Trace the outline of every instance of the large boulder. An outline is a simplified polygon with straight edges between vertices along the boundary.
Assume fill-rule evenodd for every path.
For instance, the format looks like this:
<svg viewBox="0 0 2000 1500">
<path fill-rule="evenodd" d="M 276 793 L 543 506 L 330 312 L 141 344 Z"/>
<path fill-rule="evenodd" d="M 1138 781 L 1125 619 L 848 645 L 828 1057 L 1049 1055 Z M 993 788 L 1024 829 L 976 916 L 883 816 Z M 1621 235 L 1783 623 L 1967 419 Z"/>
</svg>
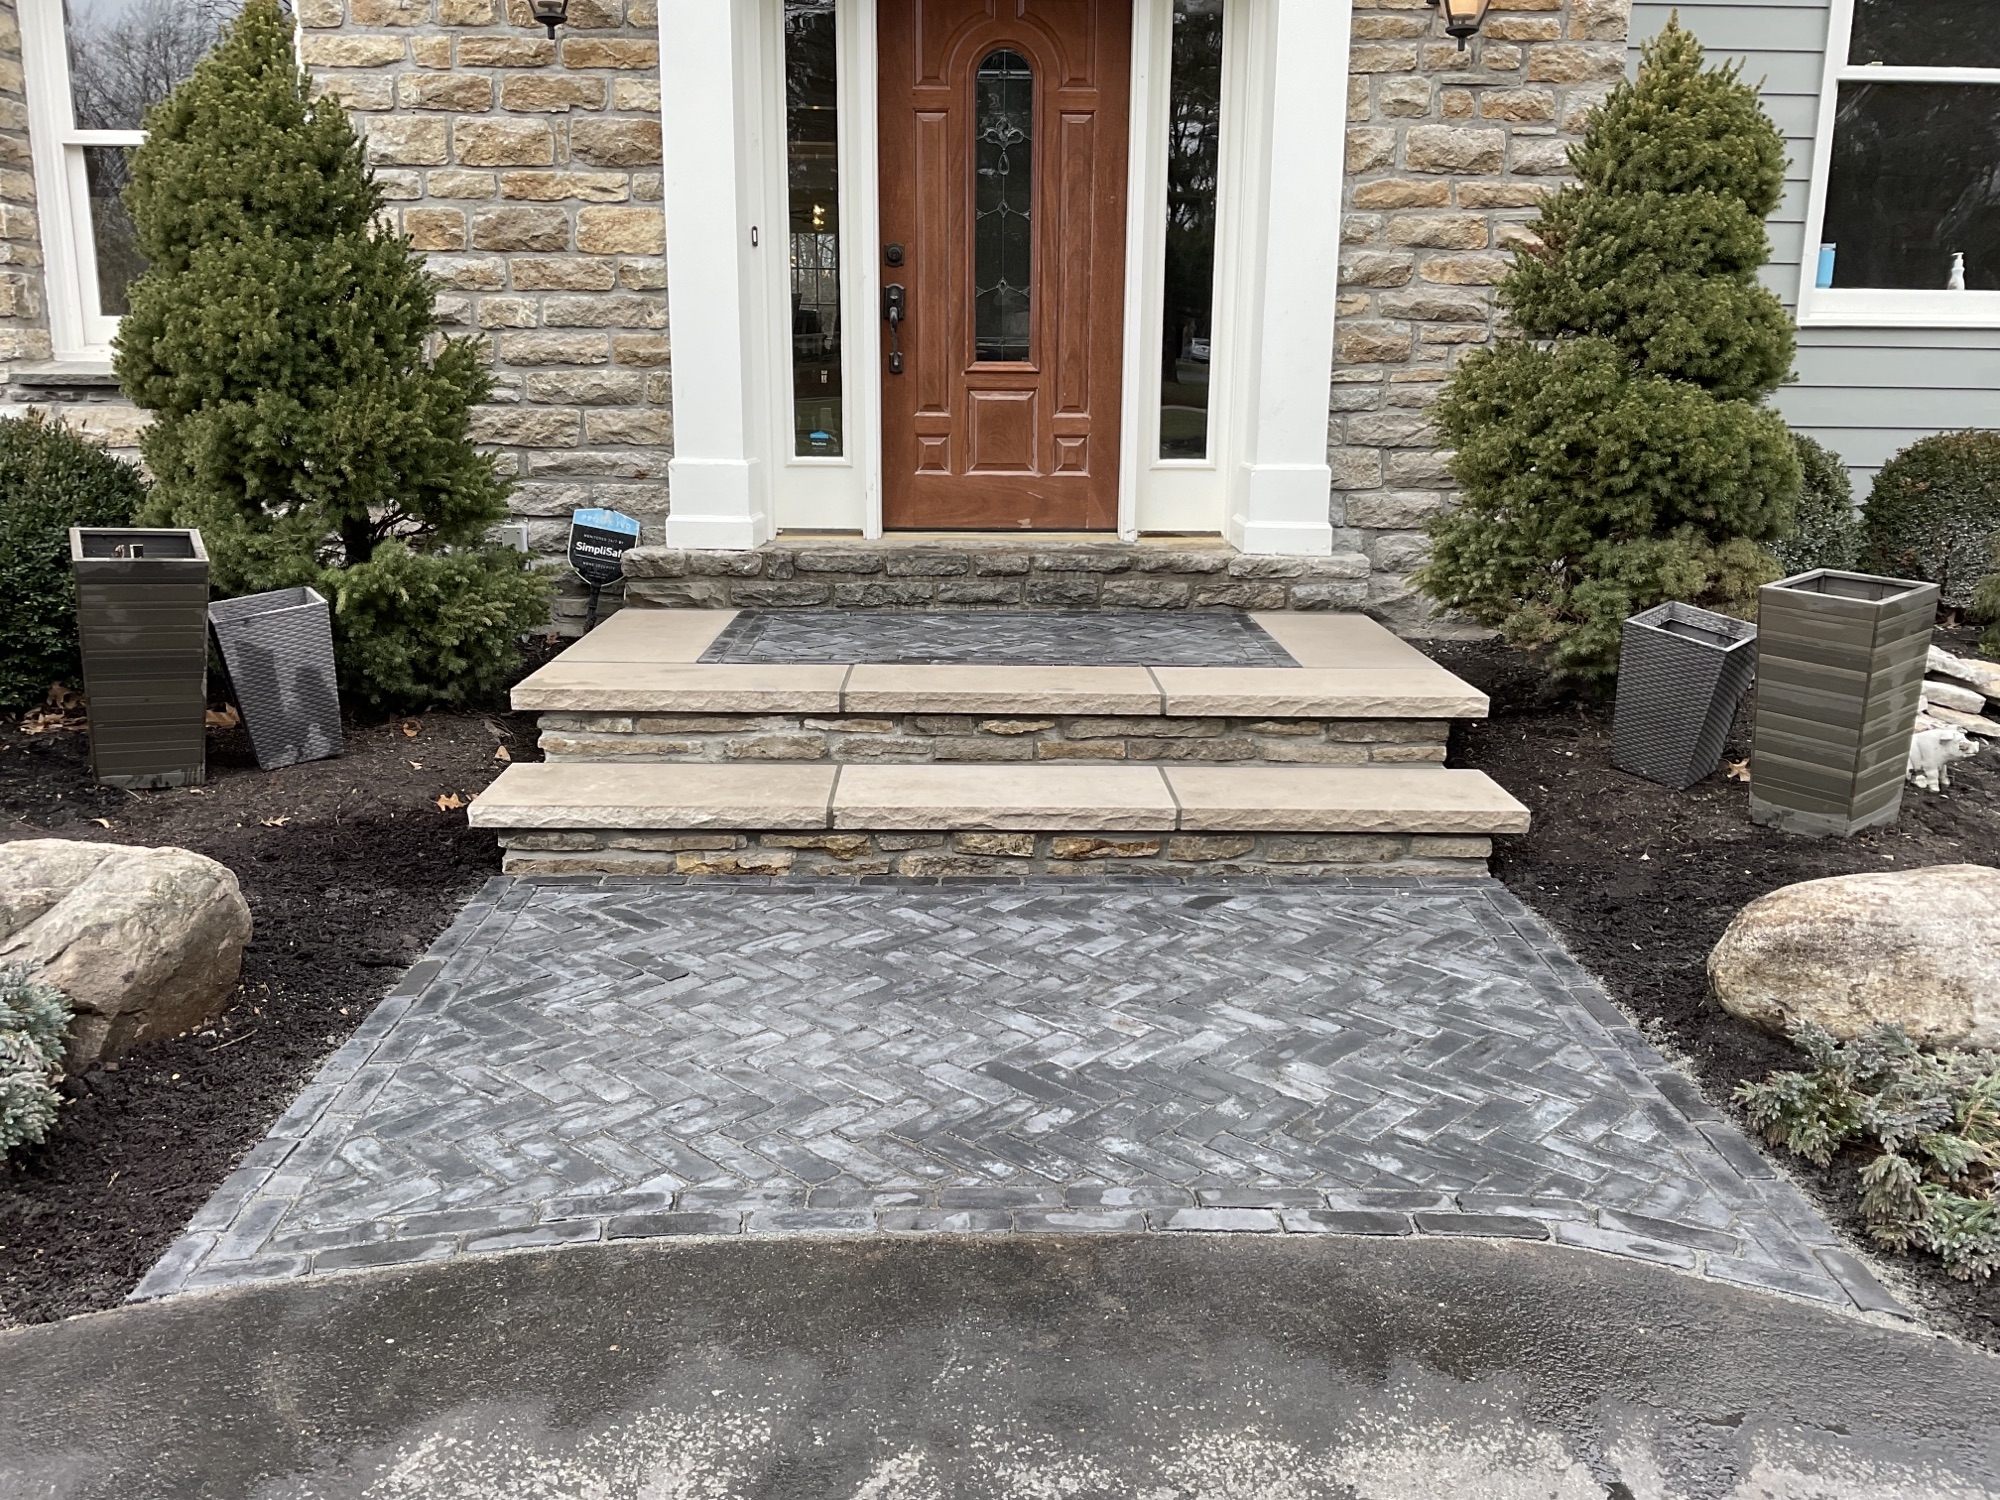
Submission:
<svg viewBox="0 0 2000 1500">
<path fill-rule="evenodd" d="M 65 1064 L 73 1071 L 116 1058 L 144 1043 L 180 1034 L 214 1017 L 225 1007 L 240 975 L 242 954 L 252 932 L 251 916 L 233 872 L 211 859 L 174 847 L 152 849 L 62 840 L 25 840 L 0 844 L 0 964 L 29 962 L 73 1001 L 76 1011 Z"/>
<path fill-rule="evenodd" d="M 1922 1042 L 1972 1048 L 2000 1047 L 2000 869 L 1965 864 L 1817 879 L 1781 888 L 1748 904 L 1733 921 L 1708 958 L 1708 975 L 1719 1002 L 1733 1014 L 1779 1033 L 1795 1020 L 1812 1020 L 1844 1040 L 1885 1022 L 1899 1024 Z"/>
</svg>

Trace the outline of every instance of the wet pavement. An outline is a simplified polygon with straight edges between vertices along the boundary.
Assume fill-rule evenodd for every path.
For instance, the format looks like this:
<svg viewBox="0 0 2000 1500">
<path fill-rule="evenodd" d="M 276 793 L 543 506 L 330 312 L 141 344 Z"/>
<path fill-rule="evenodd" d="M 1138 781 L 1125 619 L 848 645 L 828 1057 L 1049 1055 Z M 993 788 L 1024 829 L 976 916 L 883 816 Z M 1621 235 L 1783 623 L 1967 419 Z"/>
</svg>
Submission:
<svg viewBox="0 0 2000 1500">
<path fill-rule="evenodd" d="M 2000 1494 L 2000 1362 L 1931 1335 L 1641 1262 L 1548 1244 L 1414 1238 L 988 1235 L 654 1241 L 491 1256 L 183 1296 L 0 1336 L 0 1492 L 14 1500 L 736 1500 L 1523 1500 L 1946 1499 Z"/>
<path fill-rule="evenodd" d="M 1079 1233 L 1510 1238 L 1563 1244 L 1866 1311 L 1898 1309 L 1795 1187 L 1647 1045 L 1529 911 L 1493 880 L 678 883 L 660 879 L 497 879 L 323 1071 L 145 1279 L 139 1297 L 540 1246 L 664 1236 Z"/>
</svg>

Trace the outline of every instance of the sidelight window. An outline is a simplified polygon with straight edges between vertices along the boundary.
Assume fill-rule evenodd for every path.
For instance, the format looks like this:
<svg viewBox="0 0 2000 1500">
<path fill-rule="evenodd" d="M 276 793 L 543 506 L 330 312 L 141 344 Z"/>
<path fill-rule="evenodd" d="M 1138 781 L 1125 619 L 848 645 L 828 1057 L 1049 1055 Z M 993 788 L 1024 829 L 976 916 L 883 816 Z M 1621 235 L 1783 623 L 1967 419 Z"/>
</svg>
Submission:
<svg viewBox="0 0 2000 1500">
<path fill-rule="evenodd" d="M 836 458 L 844 452 L 840 267 L 836 20 L 834 0 L 787 0 L 785 17 L 787 155 L 790 297 L 795 454 Z"/>
<path fill-rule="evenodd" d="M 1174 0 L 1167 153 L 1167 192 L 1159 455 L 1164 459 L 1206 459 L 1208 451 L 1215 259 L 1222 103 L 1223 0 Z"/>
<path fill-rule="evenodd" d="M 1031 358 L 1031 311 L 1034 78 L 1029 63 L 1015 51 L 1003 49 L 989 54 L 981 63 L 975 79 L 974 286 L 976 359 L 982 362 L 1024 362 Z"/>
<path fill-rule="evenodd" d="M 1820 165 L 1819 232 L 1808 239 L 1801 297 L 1802 322 L 2000 325 L 2000 41 L 1964 23 L 1962 8 L 1939 0 L 1848 0 L 1835 8 L 1816 158 Z"/>
</svg>

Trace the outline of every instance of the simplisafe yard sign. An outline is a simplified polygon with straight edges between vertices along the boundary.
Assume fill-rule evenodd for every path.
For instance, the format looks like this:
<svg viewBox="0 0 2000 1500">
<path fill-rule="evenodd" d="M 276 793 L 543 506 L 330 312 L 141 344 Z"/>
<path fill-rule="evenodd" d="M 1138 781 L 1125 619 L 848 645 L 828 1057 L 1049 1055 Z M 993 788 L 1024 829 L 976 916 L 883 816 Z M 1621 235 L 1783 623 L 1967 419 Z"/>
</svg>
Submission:
<svg viewBox="0 0 2000 1500">
<path fill-rule="evenodd" d="M 620 580 L 622 554 L 638 544 L 640 529 L 638 521 L 615 511 L 603 509 L 584 509 L 573 512 L 568 553 L 570 564 L 575 572 L 595 590 Z"/>
<path fill-rule="evenodd" d="M 638 544 L 640 527 L 636 520 L 615 511 L 603 509 L 584 509 L 573 512 L 568 553 L 570 566 L 589 586 L 589 603 L 584 630 L 594 629 L 598 616 L 602 588 L 620 581 L 622 554 Z"/>
</svg>

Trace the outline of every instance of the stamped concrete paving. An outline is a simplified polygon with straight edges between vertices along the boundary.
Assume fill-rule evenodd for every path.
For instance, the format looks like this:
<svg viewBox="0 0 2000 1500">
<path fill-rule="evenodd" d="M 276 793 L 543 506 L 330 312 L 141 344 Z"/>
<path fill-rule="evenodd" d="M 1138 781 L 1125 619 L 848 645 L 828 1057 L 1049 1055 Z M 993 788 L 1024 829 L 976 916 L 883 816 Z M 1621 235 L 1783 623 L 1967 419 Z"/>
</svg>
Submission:
<svg viewBox="0 0 2000 1500">
<path fill-rule="evenodd" d="M 1791 1184 L 1643 1042 L 1525 908 L 1494 881 L 730 884 L 576 878 L 496 880 L 340 1051 L 150 1273 L 134 1296 L 523 1247 L 665 1235 L 1041 1231 L 1338 1233 L 1547 1239 L 1837 1304 L 1896 1309 Z"/>
</svg>

